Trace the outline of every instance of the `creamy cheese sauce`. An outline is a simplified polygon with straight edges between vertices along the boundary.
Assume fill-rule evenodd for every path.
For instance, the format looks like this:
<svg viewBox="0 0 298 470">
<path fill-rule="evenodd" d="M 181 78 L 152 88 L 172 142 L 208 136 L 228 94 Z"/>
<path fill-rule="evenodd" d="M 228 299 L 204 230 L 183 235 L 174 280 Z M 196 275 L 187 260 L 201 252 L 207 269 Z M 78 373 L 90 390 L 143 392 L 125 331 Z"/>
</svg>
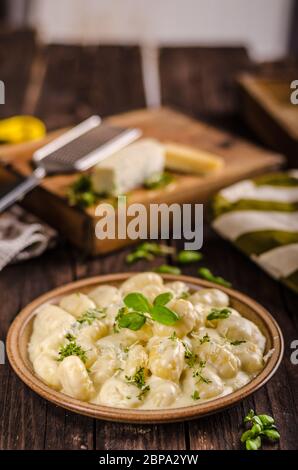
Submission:
<svg viewBox="0 0 298 470">
<path fill-rule="evenodd" d="M 37 311 L 28 348 L 28 352 L 35 372 L 47 385 L 72 397 L 92 403 L 123 408 L 154 409 L 180 407 L 202 403 L 228 394 L 242 387 L 254 378 L 264 368 L 264 353 L 266 341 L 258 327 L 229 306 L 229 297 L 219 289 L 203 289 L 193 292 L 182 282 L 164 283 L 162 277 L 155 273 L 141 273 L 130 278 L 118 288 L 110 285 L 100 285 L 86 295 L 79 292 L 63 297 L 58 305 L 46 304 Z M 137 331 L 119 326 L 119 311 L 124 305 L 124 297 L 131 292 L 142 293 L 151 304 L 159 294 L 171 292 L 171 297 L 165 306 L 179 316 L 173 325 L 166 325 L 152 319 L 149 314 L 145 313 L 145 323 Z"/>
</svg>

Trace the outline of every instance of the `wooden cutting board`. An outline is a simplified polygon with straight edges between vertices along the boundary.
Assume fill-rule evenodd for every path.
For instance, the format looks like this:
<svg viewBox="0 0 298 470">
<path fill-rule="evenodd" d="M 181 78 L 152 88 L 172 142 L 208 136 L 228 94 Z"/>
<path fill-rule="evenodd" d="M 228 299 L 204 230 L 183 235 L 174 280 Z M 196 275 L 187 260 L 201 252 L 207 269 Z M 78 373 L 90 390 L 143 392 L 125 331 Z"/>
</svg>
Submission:
<svg viewBox="0 0 298 470">
<path fill-rule="evenodd" d="M 279 167 L 283 161 L 283 156 L 265 150 L 236 137 L 211 127 L 167 108 L 137 110 L 112 117 L 107 120 L 113 124 L 126 127 L 139 127 L 143 132 L 143 136 L 153 137 L 162 141 L 173 141 L 210 151 L 223 157 L 226 163 L 222 170 L 204 177 L 189 175 L 175 175 L 174 182 L 162 189 L 149 190 L 140 188 L 128 193 L 127 205 L 135 202 L 142 203 L 147 207 L 151 203 L 168 203 L 205 202 L 215 192 L 221 188 L 244 178 L 251 177 Z M 70 184 L 76 179 L 78 175 L 59 175 L 45 178 L 41 185 L 24 198 L 22 205 L 46 221 L 77 246 L 92 255 L 108 252 L 133 242 L 129 239 L 119 240 L 98 240 L 95 235 L 95 226 L 98 220 L 95 216 L 95 206 L 84 210 L 69 206 L 66 196 Z M 27 176 L 33 171 L 30 164 L 33 151 L 58 135 L 56 132 L 37 142 L 33 142 L 12 146 L 0 146 L 0 183 L 13 181 L 16 175 Z"/>
</svg>

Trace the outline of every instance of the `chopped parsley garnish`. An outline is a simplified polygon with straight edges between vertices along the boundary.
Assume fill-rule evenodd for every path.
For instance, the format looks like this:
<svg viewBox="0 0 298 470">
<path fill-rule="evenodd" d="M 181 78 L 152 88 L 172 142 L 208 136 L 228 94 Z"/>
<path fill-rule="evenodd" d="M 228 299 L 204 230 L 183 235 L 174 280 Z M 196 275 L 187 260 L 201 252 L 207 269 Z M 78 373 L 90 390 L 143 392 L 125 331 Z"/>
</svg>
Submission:
<svg viewBox="0 0 298 470">
<path fill-rule="evenodd" d="M 210 338 L 208 334 L 206 334 L 201 338 L 199 340 L 201 345 L 202 344 L 210 342 Z"/>
<path fill-rule="evenodd" d="M 246 343 L 246 340 L 236 340 L 229 343 L 232 345 L 237 346 L 241 344 Z"/>
<path fill-rule="evenodd" d="M 106 314 L 105 316 L 104 310 L 96 308 L 90 308 L 80 316 L 77 320 L 77 322 L 81 324 L 86 323 L 88 323 L 90 326 L 94 321 L 95 320 L 101 318 L 105 318 Z"/>
<path fill-rule="evenodd" d="M 144 367 L 140 367 L 133 376 L 125 376 L 126 381 L 129 383 L 131 383 L 141 389 L 145 386 L 145 371 Z"/>
<path fill-rule="evenodd" d="M 202 373 L 202 372 L 206 365 L 206 361 L 200 361 L 199 366 L 200 367 L 193 372 L 193 377 L 199 379 L 197 383 L 201 382 L 201 381 L 207 384 L 211 383 L 212 381 L 204 376 Z"/>
<path fill-rule="evenodd" d="M 145 396 L 150 390 L 150 386 L 148 385 L 143 388 L 142 389 L 138 395 L 137 397 L 139 400 L 143 400 Z"/>
<path fill-rule="evenodd" d="M 194 390 L 193 394 L 191 396 L 192 399 L 195 400 L 199 400 L 200 398 L 199 392 L 196 390 Z"/>
<path fill-rule="evenodd" d="M 185 300 L 187 300 L 190 296 L 191 294 L 189 292 L 185 291 L 183 292 L 182 292 L 179 298 Z"/>
<path fill-rule="evenodd" d="M 72 339 L 69 343 L 64 346 L 61 347 L 58 354 L 59 356 L 57 360 L 60 361 L 58 362 L 63 361 L 66 357 L 71 356 L 77 356 L 81 359 L 83 363 L 86 363 L 87 359 L 86 351 L 73 340 Z"/>
<path fill-rule="evenodd" d="M 173 341 L 178 339 L 176 332 L 177 331 L 174 331 L 171 336 L 168 337 L 168 339 L 173 340 Z"/>
<path fill-rule="evenodd" d="M 185 342 L 182 342 L 183 345 L 185 349 L 185 361 L 189 368 L 190 366 L 190 368 L 194 367 L 194 366 L 198 359 L 198 355 L 191 351 L 188 346 Z"/>
<path fill-rule="evenodd" d="M 126 381 L 131 384 L 135 385 L 139 390 L 140 388 L 140 392 L 137 396 L 139 400 L 142 400 L 147 392 L 150 390 L 150 386 L 146 384 L 145 371 L 144 367 L 140 367 L 133 376 L 125 376 Z"/>
<path fill-rule="evenodd" d="M 76 338 L 73 334 L 69 333 L 68 332 L 65 336 L 65 338 L 69 341 L 75 341 L 76 339 Z"/>
</svg>

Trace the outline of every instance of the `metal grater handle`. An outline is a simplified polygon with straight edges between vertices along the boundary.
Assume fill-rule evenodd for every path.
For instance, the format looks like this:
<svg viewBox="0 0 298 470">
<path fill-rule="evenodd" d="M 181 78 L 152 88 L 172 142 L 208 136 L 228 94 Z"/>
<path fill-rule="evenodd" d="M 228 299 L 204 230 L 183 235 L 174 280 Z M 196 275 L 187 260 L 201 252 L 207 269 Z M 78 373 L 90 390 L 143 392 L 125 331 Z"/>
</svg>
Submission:
<svg viewBox="0 0 298 470">
<path fill-rule="evenodd" d="M 34 188 L 39 185 L 40 181 L 45 175 L 45 170 L 42 168 L 37 168 L 32 175 L 22 182 L 9 192 L 0 199 L 0 214 L 16 202 L 23 198 L 24 196 Z"/>
</svg>

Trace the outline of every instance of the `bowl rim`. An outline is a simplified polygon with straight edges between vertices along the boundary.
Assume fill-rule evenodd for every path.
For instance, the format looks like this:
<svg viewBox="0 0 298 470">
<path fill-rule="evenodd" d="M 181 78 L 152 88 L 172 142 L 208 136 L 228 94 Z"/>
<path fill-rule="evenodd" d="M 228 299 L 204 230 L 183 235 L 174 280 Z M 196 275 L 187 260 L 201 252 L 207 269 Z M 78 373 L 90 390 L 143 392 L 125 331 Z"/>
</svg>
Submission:
<svg viewBox="0 0 298 470">
<path fill-rule="evenodd" d="M 162 278 L 166 281 L 182 281 L 195 288 L 214 288 L 219 289 L 234 299 L 250 308 L 261 320 L 265 326 L 271 338 L 273 352 L 262 371 L 246 385 L 231 393 L 202 403 L 184 407 L 153 410 L 139 409 L 129 409 L 93 404 L 76 399 L 55 390 L 43 383 L 41 379 L 34 375 L 25 362 L 20 349 L 20 342 L 23 331 L 34 315 L 37 308 L 55 298 L 85 288 L 100 284 L 110 284 L 122 282 L 139 272 L 125 272 L 121 273 L 95 276 L 72 282 L 54 289 L 36 298 L 20 311 L 13 321 L 8 332 L 6 342 L 6 348 L 8 359 L 14 371 L 23 382 L 37 394 L 56 405 L 77 413 L 102 420 L 132 423 L 159 423 L 180 421 L 194 419 L 221 411 L 236 404 L 256 391 L 268 382 L 277 370 L 282 360 L 284 349 L 284 342 L 281 330 L 277 322 L 268 311 L 254 300 L 238 291 L 214 283 L 190 276 L 183 275 L 161 274 Z"/>
</svg>

